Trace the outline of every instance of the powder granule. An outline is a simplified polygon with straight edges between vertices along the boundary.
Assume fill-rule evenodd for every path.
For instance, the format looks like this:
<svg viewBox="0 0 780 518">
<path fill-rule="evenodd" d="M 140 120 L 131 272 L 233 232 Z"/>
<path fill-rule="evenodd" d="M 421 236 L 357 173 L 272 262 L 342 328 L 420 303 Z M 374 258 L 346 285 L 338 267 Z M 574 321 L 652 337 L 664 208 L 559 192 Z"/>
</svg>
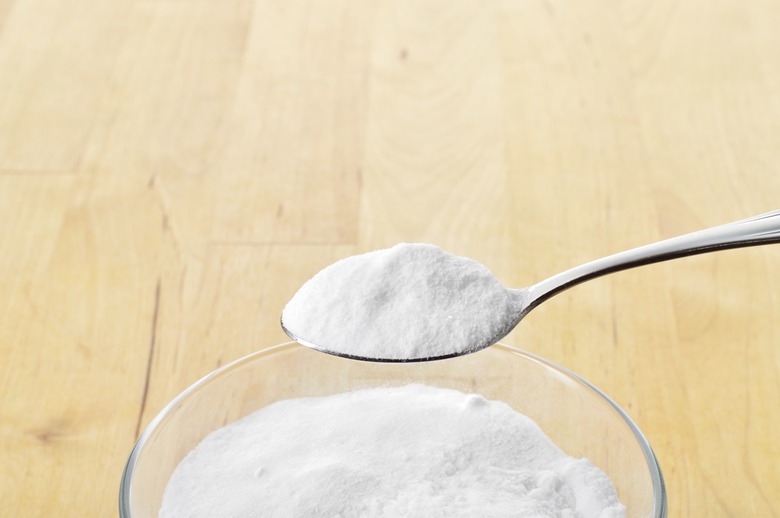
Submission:
<svg viewBox="0 0 780 518">
<path fill-rule="evenodd" d="M 511 293 L 485 266 L 473 260 L 451 254 L 434 245 L 401 243 L 391 248 L 345 258 L 325 268 L 304 284 L 283 310 L 282 319 L 285 328 L 295 334 L 296 338 L 330 352 L 360 358 L 395 359 L 420 359 L 455 355 L 489 345 L 489 340 L 503 336 L 514 314 Z"/>
<path fill-rule="evenodd" d="M 368 389 L 324 397 L 279 401 L 207 436 L 176 468 L 166 488 L 159 518 L 373 518 L 492 517 L 623 518 L 626 512 L 607 476 L 586 459 L 575 459 L 562 452 L 532 420 L 503 403 L 452 390 L 419 385 Z"/>
</svg>

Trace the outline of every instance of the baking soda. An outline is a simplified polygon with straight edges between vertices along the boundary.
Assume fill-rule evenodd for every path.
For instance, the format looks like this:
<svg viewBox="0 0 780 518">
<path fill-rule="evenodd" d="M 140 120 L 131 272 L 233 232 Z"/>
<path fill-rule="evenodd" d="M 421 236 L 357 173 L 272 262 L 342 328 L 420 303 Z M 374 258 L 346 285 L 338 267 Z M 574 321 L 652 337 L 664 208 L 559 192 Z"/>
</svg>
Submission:
<svg viewBox="0 0 780 518">
<path fill-rule="evenodd" d="M 414 518 L 503 517 L 618 518 L 626 515 L 607 476 L 586 459 L 575 459 L 562 452 L 533 421 L 503 403 L 451 390 L 419 385 L 368 389 L 324 397 L 279 401 L 208 435 L 176 468 L 166 488 L 159 518 L 335 518 Z"/>
<path fill-rule="evenodd" d="M 402 360 L 433 358 L 460 354 L 490 345 L 506 333 L 516 311 L 511 292 L 483 265 L 471 259 L 453 255 L 434 245 L 402 243 L 391 248 L 345 258 L 327 267 L 305 283 L 285 307 L 281 317 L 284 327 L 304 342 L 326 351 L 357 358 Z"/>
</svg>

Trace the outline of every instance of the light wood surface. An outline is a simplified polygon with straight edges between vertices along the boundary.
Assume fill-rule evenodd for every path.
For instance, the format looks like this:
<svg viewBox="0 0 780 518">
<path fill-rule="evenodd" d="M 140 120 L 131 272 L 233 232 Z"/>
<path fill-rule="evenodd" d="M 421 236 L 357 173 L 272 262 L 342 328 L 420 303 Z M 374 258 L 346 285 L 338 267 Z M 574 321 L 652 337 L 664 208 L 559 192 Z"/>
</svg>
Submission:
<svg viewBox="0 0 780 518">
<path fill-rule="evenodd" d="M 135 438 L 167 401 L 212 369 L 260 348 L 287 341 L 278 324 L 282 307 L 300 285 L 318 270 L 341 257 L 406 241 L 429 241 L 484 263 L 509 286 L 522 287 L 582 262 L 645 243 L 780 208 L 780 3 L 764 1 L 684 2 L 440 1 L 78 0 L 0 0 L 0 517 L 115 517 L 120 475 Z M 666 479 L 671 517 L 780 516 L 780 245 L 709 254 L 632 270 L 580 285 L 537 308 L 505 341 L 573 369 L 612 396 L 638 423 L 657 453 Z"/>
</svg>

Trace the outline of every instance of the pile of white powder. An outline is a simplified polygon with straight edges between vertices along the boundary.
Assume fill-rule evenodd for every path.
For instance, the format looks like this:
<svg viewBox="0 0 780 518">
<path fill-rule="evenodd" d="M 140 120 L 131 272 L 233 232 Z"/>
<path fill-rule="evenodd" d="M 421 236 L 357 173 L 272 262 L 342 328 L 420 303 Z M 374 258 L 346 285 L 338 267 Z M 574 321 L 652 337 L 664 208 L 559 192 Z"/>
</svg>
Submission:
<svg viewBox="0 0 780 518">
<path fill-rule="evenodd" d="M 282 323 L 299 340 L 323 350 L 357 358 L 402 360 L 432 358 L 455 355 L 488 346 L 505 335 L 516 311 L 511 292 L 485 266 L 471 259 L 453 255 L 434 245 L 402 243 L 391 248 L 346 258 L 328 266 L 304 284 L 283 310 Z"/>
<path fill-rule="evenodd" d="M 176 468 L 165 491 L 159 518 L 319 518 L 544 517 L 575 518 L 618 518 L 626 515 L 607 476 L 587 460 L 569 457 L 550 441 L 533 421 L 502 403 L 455 391 L 413 384 L 405 387 L 369 389 L 320 398 L 293 399 L 277 402 L 207 436 Z"/>
</svg>

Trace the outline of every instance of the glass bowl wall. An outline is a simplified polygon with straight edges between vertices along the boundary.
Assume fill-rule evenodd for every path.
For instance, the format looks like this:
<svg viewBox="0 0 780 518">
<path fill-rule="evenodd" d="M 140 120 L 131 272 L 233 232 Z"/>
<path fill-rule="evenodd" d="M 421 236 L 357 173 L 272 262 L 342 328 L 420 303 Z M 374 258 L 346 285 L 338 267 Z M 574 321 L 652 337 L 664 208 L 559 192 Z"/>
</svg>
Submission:
<svg viewBox="0 0 780 518">
<path fill-rule="evenodd" d="M 132 450 L 121 481 L 119 507 L 120 518 L 157 518 L 166 483 L 179 461 L 209 433 L 276 401 L 299 397 L 324 396 L 357 389 L 418 383 L 480 394 L 489 399 L 501 400 L 535 420 L 552 440 L 572 457 L 586 457 L 605 472 L 615 484 L 620 500 L 627 506 L 627 518 L 662 518 L 666 516 L 666 497 L 661 473 L 656 459 L 646 439 L 627 415 L 604 394 L 581 378 L 561 367 L 531 354 L 499 344 L 473 354 L 443 361 L 401 364 L 353 361 L 324 354 L 293 343 L 287 343 L 259 351 L 212 372 L 186 390 L 165 407 L 147 427 Z"/>
</svg>

